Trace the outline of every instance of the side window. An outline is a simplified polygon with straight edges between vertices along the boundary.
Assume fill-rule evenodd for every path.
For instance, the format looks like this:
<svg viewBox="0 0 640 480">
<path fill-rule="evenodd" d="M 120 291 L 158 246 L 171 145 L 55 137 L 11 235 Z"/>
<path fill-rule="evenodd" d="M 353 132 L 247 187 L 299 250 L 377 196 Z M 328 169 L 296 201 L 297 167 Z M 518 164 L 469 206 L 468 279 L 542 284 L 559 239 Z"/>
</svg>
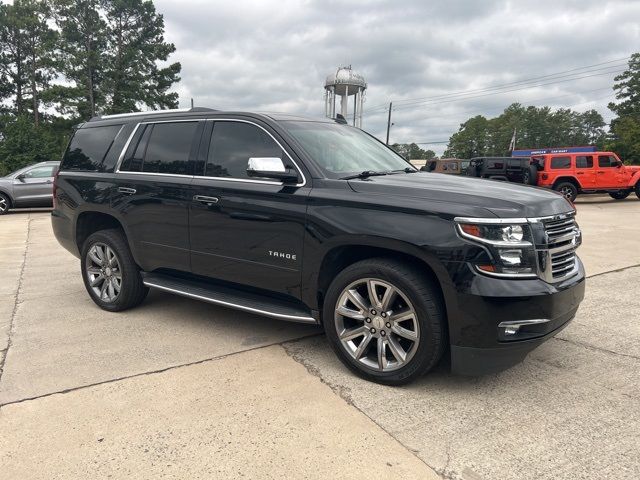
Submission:
<svg viewBox="0 0 640 480">
<path fill-rule="evenodd" d="M 239 122 L 222 122 L 215 122 L 209 148 L 205 176 L 214 177 L 249 178 L 246 172 L 249 158 L 254 157 L 274 157 L 283 158 L 283 151 L 267 133 L 255 125 Z"/>
<path fill-rule="evenodd" d="M 449 165 L 449 170 L 453 171 L 457 171 L 458 169 L 458 164 L 455 162 L 450 162 Z"/>
<path fill-rule="evenodd" d="M 109 151 L 118 133 L 120 132 L 122 125 L 107 126 L 90 128 L 80 128 L 74 133 L 64 157 L 62 164 L 62 169 L 67 170 L 98 171 L 105 157 Z"/>
<path fill-rule="evenodd" d="M 488 169 L 502 169 L 506 166 L 505 165 L 504 161 L 501 159 L 498 159 L 494 160 L 489 160 L 487 166 Z"/>
<path fill-rule="evenodd" d="M 551 160 L 550 168 L 553 169 L 566 169 L 570 168 L 571 162 L 571 157 L 552 157 Z"/>
<path fill-rule="evenodd" d="M 34 168 L 20 175 L 24 178 L 30 178 L 34 179 L 41 178 L 48 178 L 53 177 L 55 168 L 52 164 L 48 166 L 43 166 Z"/>
<path fill-rule="evenodd" d="M 598 158 L 598 166 L 602 168 L 609 168 L 614 167 L 617 165 L 617 161 L 614 156 L 603 155 L 599 155 Z"/>
<path fill-rule="evenodd" d="M 152 129 L 152 125 L 140 125 L 136 131 L 128 148 L 119 170 L 121 171 L 142 172 L 142 165 L 147 144 Z"/>
<path fill-rule="evenodd" d="M 141 171 L 151 173 L 178 174 L 188 174 L 189 158 L 194 137 L 198 126 L 197 122 L 154 123 L 151 131 Z M 139 156 L 137 151 L 135 157 Z"/>
<path fill-rule="evenodd" d="M 509 159 L 508 162 L 508 167 L 512 169 L 516 169 L 521 167 L 522 160 L 520 159 Z"/>
<path fill-rule="evenodd" d="M 592 168 L 593 166 L 593 156 L 576 156 L 576 168 Z"/>
</svg>

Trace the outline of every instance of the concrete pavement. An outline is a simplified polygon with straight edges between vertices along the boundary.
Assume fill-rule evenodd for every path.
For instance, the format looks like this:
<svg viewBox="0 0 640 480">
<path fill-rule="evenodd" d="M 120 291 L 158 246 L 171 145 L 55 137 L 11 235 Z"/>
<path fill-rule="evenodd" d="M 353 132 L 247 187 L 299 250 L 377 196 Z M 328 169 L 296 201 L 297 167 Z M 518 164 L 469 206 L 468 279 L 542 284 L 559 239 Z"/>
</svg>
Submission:
<svg viewBox="0 0 640 480">
<path fill-rule="evenodd" d="M 640 281 L 640 202 L 633 197 L 619 202 L 600 196 L 578 198 L 577 208 L 585 242 L 580 252 L 589 274 L 587 296 L 574 322 L 558 336 L 531 354 L 524 363 L 502 374 L 472 379 L 451 376 L 444 366 L 409 387 L 391 388 L 360 381 L 341 366 L 316 328 L 274 321 L 153 291 L 142 306 L 125 314 L 110 314 L 95 307 L 84 290 L 79 272 L 79 261 L 58 246 L 51 232 L 48 213 L 15 213 L 0 218 L 0 365 L 0 464 L 5 478 L 84 478 L 88 476 L 123 478 L 282 478 L 382 478 L 523 479 L 593 478 L 640 479 L 640 396 L 637 385 L 640 378 Z"/>
</svg>

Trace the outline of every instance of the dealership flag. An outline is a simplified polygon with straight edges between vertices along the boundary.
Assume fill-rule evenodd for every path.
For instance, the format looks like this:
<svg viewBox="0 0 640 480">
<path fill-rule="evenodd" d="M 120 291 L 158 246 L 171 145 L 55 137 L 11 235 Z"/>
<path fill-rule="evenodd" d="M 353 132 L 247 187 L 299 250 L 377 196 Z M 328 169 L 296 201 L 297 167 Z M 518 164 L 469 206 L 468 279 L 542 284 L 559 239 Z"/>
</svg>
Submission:
<svg viewBox="0 0 640 480">
<path fill-rule="evenodd" d="M 511 151 L 515 150 L 516 142 L 516 128 L 514 128 L 514 130 L 512 138 L 510 142 L 509 149 L 509 151 Z"/>
</svg>

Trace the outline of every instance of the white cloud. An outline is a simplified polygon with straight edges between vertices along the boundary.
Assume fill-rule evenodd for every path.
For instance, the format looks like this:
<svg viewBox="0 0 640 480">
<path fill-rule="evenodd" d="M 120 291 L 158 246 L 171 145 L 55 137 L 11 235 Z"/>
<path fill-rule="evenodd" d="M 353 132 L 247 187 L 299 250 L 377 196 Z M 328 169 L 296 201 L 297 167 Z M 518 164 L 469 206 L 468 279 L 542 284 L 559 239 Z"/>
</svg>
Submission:
<svg viewBox="0 0 640 480">
<path fill-rule="evenodd" d="M 338 65 L 349 64 L 367 78 L 368 87 L 363 128 L 384 139 L 387 113 L 376 105 L 493 86 L 620 58 L 640 49 L 640 2 L 587 0 L 563 1 L 540 0 L 506 1 L 338 1 L 254 1 L 155 0 L 156 8 L 166 19 L 166 38 L 178 47 L 171 60 L 182 62 L 182 81 L 177 88 L 182 106 L 188 106 L 192 96 L 197 105 L 229 109 L 285 111 L 311 115 L 323 115 L 323 81 Z M 571 106 L 577 110 L 596 108 L 607 118 L 611 117 L 606 105 L 611 99 L 612 73 L 579 80 L 519 90 L 497 95 L 418 105 L 393 111 L 392 142 L 447 140 L 459 123 L 476 114 L 495 115 L 512 102 L 558 107 Z M 440 153 L 445 145 L 432 145 Z"/>
</svg>

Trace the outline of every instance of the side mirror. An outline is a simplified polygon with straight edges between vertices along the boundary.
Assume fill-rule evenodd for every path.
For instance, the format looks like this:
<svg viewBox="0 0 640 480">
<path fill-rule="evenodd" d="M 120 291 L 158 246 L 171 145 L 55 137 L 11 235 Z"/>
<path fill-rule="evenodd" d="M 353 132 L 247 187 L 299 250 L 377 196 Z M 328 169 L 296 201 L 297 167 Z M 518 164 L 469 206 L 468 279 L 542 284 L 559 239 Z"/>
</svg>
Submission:
<svg viewBox="0 0 640 480">
<path fill-rule="evenodd" d="M 286 183 L 296 183 L 298 180 L 298 176 L 297 171 L 290 166 L 286 166 L 281 158 L 275 157 L 253 157 L 248 160 L 247 173 L 249 177 L 255 177 L 270 178 L 280 180 Z"/>
<path fill-rule="evenodd" d="M 24 174 L 21 174 L 16 177 L 17 180 L 23 183 L 25 183 L 25 178 L 26 178 Z"/>
<path fill-rule="evenodd" d="M 623 166 L 623 162 L 619 160 L 615 162 L 615 164 L 617 168 L 621 168 Z"/>
</svg>

